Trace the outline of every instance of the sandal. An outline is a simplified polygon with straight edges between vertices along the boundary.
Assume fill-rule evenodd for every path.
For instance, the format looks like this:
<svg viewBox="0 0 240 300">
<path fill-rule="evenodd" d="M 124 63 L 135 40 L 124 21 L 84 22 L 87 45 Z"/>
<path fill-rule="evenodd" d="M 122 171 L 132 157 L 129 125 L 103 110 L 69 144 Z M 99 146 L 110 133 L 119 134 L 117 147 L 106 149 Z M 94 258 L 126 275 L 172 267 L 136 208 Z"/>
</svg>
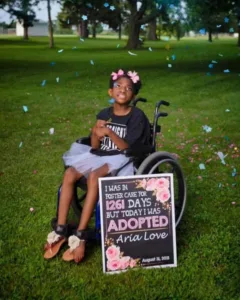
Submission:
<svg viewBox="0 0 240 300">
<path fill-rule="evenodd" d="M 82 244 L 80 243 L 85 243 L 87 239 L 87 231 L 85 230 L 77 230 L 74 235 L 70 236 L 68 240 L 68 243 L 69 249 L 64 252 L 62 259 L 65 261 L 70 261 L 74 260 L 74 250 L 80 246 Z"/>
<path fill-rule="evenodd" d="M 56 256 L 60 250 L 63 244 L 67 242 L 67 232 L 68 230 L 67 225 L 57 225 L 56 228 L 56 230 L 49 233 L 47 239 L 47 243 L 44 247 L 45 252 L 44 254 L 44 258 L 46 259 L 50 259 Z"/>
</svg>

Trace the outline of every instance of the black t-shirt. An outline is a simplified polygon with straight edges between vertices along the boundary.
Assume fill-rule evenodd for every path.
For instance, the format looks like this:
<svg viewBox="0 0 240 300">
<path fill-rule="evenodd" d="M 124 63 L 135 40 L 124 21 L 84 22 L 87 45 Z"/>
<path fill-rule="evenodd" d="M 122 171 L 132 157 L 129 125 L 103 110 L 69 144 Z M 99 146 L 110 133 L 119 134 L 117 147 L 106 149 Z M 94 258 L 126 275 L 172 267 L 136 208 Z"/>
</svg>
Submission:
<svg viewBox="0 0 240 300">
<path fill-rule="evenodd" d="M 97 116 L 97 120 L 103 120 L 108 121 L 107 127 L 108 127 L 113 131 L 129 145 L 130 148 L 136 145 L 150 145 L 150 125 L 148 120 L 146 116 L 142 110 L 136 107 L 132 107 L 131 111 L 127 115 L 123 116 L 118 116 L 113 113 L 113 107 L 108 107 L 99 112 Z M 120 149 L 112 142 L 110 138 L 106 136 L 101 142 L 99 149 L 92 149 L 91 152 L 95 154 L 100 156 L 109 155 L 115 155 L 120 153 Z"/>
</svg>

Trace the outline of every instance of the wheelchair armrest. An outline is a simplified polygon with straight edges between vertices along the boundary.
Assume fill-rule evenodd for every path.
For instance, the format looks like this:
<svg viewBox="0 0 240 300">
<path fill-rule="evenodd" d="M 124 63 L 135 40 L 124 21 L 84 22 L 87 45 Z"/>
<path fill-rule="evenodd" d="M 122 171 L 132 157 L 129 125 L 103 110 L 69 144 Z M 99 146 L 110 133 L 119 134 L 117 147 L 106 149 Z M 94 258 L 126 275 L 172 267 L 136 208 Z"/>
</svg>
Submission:
<svg viewBox="0 0 240 300">
<path fill-rule="evenodd" d="M 125 156 L 130 157 L 140 157 L 144 156 L 153 152 L 153 147 L 150 145 L 138 145 L 125 149 L 121 151 Z"/>
<path fill-rule="evenodd" d="M 82 144 L 86 145 L 91 146 L 91 137 L 89 136 L 87 137 L 83 137 L 76 140 L 76 143 Z"/>
</svg>

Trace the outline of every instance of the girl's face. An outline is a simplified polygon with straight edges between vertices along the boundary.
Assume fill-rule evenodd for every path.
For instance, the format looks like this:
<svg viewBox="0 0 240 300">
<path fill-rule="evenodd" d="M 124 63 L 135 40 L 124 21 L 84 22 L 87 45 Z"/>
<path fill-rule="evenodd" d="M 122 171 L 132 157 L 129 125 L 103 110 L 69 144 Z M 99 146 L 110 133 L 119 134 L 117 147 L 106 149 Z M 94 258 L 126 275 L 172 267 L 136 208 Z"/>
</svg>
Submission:
<svg viewBox="0 0 240 300">
<path fill-rule="evenodd" d="M 133 89 L 133 84 L 131 80 L 125 77 L 122 77 L 115 81 L 113 88 L 108 90 L 109 96 L 110 96 L 115 99 L 115 101 L 119 104 L 123 104 L 128 103 L 132 100 L 134 96 Z"/>
</svg>

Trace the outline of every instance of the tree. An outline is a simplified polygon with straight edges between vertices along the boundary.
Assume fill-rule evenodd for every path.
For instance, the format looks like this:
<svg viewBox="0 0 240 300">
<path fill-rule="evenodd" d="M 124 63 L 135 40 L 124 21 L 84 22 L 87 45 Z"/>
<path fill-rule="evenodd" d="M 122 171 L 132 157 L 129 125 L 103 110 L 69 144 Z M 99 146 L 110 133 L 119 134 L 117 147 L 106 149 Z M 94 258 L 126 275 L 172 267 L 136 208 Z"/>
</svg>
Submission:
<svg viewBox="0 0 240 300">
<path fill-rule="evenodd" d="M 8 9 L 7 11 L 12 15 L 10 16 L 15 16 L 19 22 L 23 25 L 24 31 L 24 39 L 27 40 L 28 38 L 28 28 L 32 26 L 34 21 L 37 21 L 35 12 L 33 10 L 33 6 L 37 4 L 39 2 L 35 0 L 11 0 L 13 1 L 8 1 L 7 5 L 8 5 Z M 7 1 L 5 1 L 5 5 L 6 3 Z"/>
<path fill-rule="evenodd" d="M 47 0 L 47 5 L 48 19 L 48 23 L 49 39 L 49 47 L 52 48 L 54 47 L 53 29 L 53 25 L 51 17 L 51 0 Z"/>
</svg>

